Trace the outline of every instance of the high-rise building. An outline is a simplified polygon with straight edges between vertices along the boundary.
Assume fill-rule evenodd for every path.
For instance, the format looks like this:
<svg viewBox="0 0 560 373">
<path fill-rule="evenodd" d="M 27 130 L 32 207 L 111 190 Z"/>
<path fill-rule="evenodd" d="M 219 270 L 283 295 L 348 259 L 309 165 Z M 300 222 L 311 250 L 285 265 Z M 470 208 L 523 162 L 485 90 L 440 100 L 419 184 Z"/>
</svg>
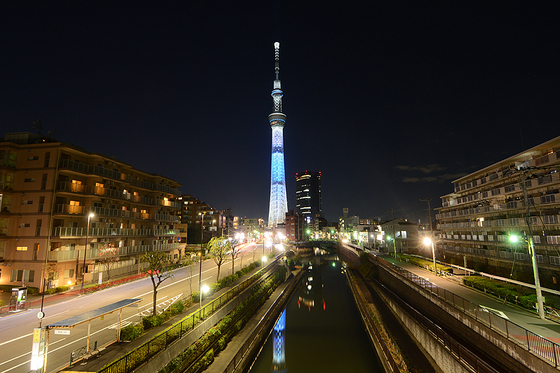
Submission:
<svg viewBox="0 0 560 373">
<path fill-rule="evenodd" d="M 536 260 L 541 283 L 545 287 L 557 289 L 560 282 L 560 173 L 560 136 L 453 181 L 453 192 L 441 197 L 442 204 L 436 216 L 439 237 L 436 241 L 436 250 L 447 262 L 462 265 L 484 272 L 488 272 L 526 282 L 532 282 L 532 260 Z M 513 244 L 509 238 L 514 234 L 524 238 Z M 529 247 L 534 246 L 534 259 Z"/>
<path fill-rule="evenodd" d="M 138 272 L 143 264 L 138 262 L 144 253 L 157 250 L 165 251 L 174 258 L 185 244 L 179 242 L 180 233 L 174 225 L 179 223 L 179 183 L 169 178 L 144 172 L 114 158 L 90 152 L 71 144 L 63 143 L 46 136 L 25 132 L 7 134 L 0 142 L 0 264 L 5 270 L 1 272 L 0 284 L 25 285 L 42 289 L 81 282 L 82 276 L 87 281 L 102 279 L 115 275 Z"/>
<path fill-rule="evenodd" d="M 283 93 L 281 89 L 281 83 L 279 79 L 279 54 L 280 42 L 274 42 L 275 54 L 275 77 L 272 94 L 273 102 L 273 111 L 269 116 L 269 122 L 272 129 L 272 145 L 271 168 L 271 182 L 268 227 L 274 227 L 285 222 L 285 215 L 288 210 L 287 205 L 287 200 L 285 178 L 283 135 L 283 130 L 286 120 L 286 116 L 282 111 L 282 101 Z"/>
<path fill-rule="evenodd" d="M 296 173 L 296 211 L 303 216 L 307 224 L 310 224 L 323 217 L 321 193 L 321 172 L 314 172 L 306 171 L 302 173 Z"/>
</svg>

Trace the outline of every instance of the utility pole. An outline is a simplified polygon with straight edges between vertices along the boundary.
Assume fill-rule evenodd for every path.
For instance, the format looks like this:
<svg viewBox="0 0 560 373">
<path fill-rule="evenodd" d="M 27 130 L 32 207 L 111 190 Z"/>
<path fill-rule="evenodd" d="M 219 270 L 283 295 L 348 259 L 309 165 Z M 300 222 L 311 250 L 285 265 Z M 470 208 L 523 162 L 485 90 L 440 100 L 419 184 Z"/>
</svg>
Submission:
<svg viewBox="0 0 560 373">
<path fill-rule="evenodd" d="M 432 218 L 431 211 L 432 213 L 431 207 L 431 203 L 430 205 L 431 199 L 420 199 L 420 201 L 426 201 L 428 202 L 429 220 L 430 230 L 430 234 L 433 235 Z"/>
<path fill-rule="evenodd" d="M 521 186 L 523 190 L 526 209 L 526 223 L 528 227 L 528 235 L 529 253 L 531 256 L 532 264 L 534 275 L 537 297 L 538 309 L 539 317 L 543 320 L 545 319 L 543 299 L 542 294 L 539 277 L 538 268 L 534 246 L 533 241 L 533 234 L 530 219 L 530 208 L 526 184 L 526 176 L 525 171 L 522 171 L 521 176 Z"/>
<path fill-rule="evenodd" d="M 393 209 L 391 210 L 392 216 L 392 221 L 393 237 L 394 255 L 395 260 L 397 259 L 396 244 L 395 227 L 394 211 Z"/>
</svg>

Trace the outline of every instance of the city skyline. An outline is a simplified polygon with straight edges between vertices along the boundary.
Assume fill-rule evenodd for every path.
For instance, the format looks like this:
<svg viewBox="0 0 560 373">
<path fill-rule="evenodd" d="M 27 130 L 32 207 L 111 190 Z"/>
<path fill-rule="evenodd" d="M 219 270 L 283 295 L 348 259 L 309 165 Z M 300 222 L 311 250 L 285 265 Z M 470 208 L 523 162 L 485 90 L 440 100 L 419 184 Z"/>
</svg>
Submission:
<svg viewBox="0 0 560 373">
<path fill-rule="evenodd" d="M 524 4 L 520 3 L 418 4 L 352 4 L 342 9 L 334 5 L 264 2 L 244 7 L 232 4 L 119 4 L 100 2 L 93 4 L 74 4 L 56 8 L 42 3 L 5 3 L 0 6 L 5 56 L 0 63 L 3 84 L 1 133 L 31 131 L 35 120 L 41 120 L 44 133 L 94 152 L 112 156 L 137 168 L 179 181 L 182 193 L 194 195 L 219 210 L 231 207 L 235 215 L 267 218 L 270 187 L 270 130 L 265 118 L 270 112 L 271 43 L 278 40 L 283 46 L 283 85 L 289 93 L 283 105 L 290 124 L 284 135 L 288 208 L 295 209 L 295 173 L 304 169 L 321 171 L 324 216 L 334 222 L 347 206 L 350 215 L 388 217 L 394 208 L 396 217 L 425 220 L 428 215 L 425 199 L 432 198 L 432 209 L 440 206 L 440 197 L 453 191 L 453 180 L 558 136 L 558 87 L 559 33 L 554 17 L 559 11 L 557 3 Z"/>
</svg>

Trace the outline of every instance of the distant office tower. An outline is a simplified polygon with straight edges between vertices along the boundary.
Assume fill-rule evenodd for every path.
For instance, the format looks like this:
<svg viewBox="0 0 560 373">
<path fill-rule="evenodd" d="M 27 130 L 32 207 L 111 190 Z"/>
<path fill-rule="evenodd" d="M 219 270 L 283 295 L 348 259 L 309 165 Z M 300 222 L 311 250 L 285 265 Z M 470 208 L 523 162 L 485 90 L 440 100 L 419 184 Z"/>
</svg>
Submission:
<svg viewBox="0 0 560 373">
<path fill-rule="evenodd" d="M 283 130 L 286 118 L 286 115 L 282 113 L 282 99 L 283 93 L 281 89 L 281 83 L 279 79 L 279 52 L 280 42 L 274 42 L 275 54 L 275 73 L 276 77 L 273 84 L 272 99 L 273 97 L 273 111 L 269 116 L 269 120 L 272 130 L 272 145 L 271 168 L 271 186 L 269 212 L 268 226 L 272 227 L 285 222 L 285 217 L 287 210 L 287 201 L 285 179 L 284 154 L 283 141 Z"/>
<path fill-rule="evenodd" d="M 298 213 L 302 215 L 308 224 L 316 220 L 316 218 L 323 216 L 321 193 L 321 172 L 312 172 L 306 171 L 302 173 L 296 173 L 296 209 Z"/>
</svg>

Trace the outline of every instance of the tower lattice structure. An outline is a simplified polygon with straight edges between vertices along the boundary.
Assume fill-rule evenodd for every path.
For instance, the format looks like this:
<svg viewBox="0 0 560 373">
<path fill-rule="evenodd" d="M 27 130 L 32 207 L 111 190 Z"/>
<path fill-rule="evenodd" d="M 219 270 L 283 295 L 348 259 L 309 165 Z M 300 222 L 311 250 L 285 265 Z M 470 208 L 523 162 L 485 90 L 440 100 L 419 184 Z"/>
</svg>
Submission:
<svg viewBox="0 0 560 373">
<path fill-rule="evenodd" d="M 283 134 L 283 130 L 286 120 L 286 116 L 282 111 L 282 101 L 283 93 L 281 89 L 281 83 L 279 79 L 279 54 L 280 42 L 274 42 L 275 54 L 275 78 L 271 95 L 273 100 L 273 111 L 269 116 L 269 120 L 272 130 L 271 180 L 271 186 L 269 212 L 268 226 L 273 227 L 285 222 L 285 218 L 287 210 L 287 199 L 285 177 Z"/>
</svg>

